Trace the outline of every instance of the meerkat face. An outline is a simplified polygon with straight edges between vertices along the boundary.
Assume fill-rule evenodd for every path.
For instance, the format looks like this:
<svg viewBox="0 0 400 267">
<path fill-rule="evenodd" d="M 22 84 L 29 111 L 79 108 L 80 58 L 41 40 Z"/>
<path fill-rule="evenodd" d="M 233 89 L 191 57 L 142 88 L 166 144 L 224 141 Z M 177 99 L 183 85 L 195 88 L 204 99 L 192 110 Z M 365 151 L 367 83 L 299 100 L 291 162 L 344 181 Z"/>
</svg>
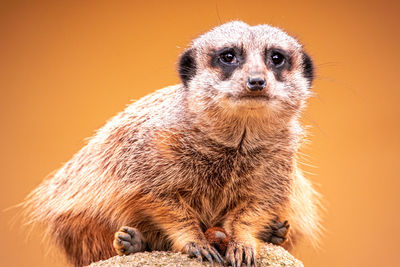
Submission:
<svg viewBox="0 0 400 267">
<path fill-rule="evenodd" d="M 309 90 L 313 77 L 313 67 L 312 62 L 299 43 L 280 29 L 266 25 L 250 26 L 242 22 L 231 22 L 217 27 L 194 40 L 191 47 L 182 54 L 179 65 L 179 73 L 185 88 L 190 91 L 191 104 L 204 105 L 203 109 L 212 105 L 228 113 L 242 114 L 244 116 L 262 116 L 269 115 L 278 118 L 290 117 L 301 109 L 310 94 Z"/>
</svg>

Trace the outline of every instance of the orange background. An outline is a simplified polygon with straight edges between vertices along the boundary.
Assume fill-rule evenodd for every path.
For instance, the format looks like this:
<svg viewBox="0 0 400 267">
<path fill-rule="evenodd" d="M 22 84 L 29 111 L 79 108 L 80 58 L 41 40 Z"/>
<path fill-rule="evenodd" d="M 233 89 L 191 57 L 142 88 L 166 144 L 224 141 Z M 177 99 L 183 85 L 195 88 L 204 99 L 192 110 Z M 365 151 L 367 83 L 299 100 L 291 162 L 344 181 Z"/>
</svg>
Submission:
<svg viewBox="0 0 400 267">
<path fill-rule="evenodd" d="M 400 235 L 399 219 L 400 189 L 399 165 L 400 134 L 399 41 L 399 5 L 385 1 L 259 1 L 149 1 L 58 1 L 0 1 L 0 87 L 1 127 L 0 210 L 4 209 L 20 202 L 49 173 L 59 167 L 84 145 L 84 140 L 133 99 L 137 99 L 152 91 L 178 82 L 176 67 L 177 57 L 191 39 L 222 22 L 239 19 L 251 24 L 267 23 L 281 27 L 301 40 L 316 63 L 317 75 L 314 87 L 317 96 L 311 100 L 304 118 L 304 123 L 311 126 L 311 144 L 303 150 L 308 156 L 301 161 L 315 166 L 303 166 L 305 170 L 316 175 L 308 175 L 319 187 L 325 198 L 326 209 L 324 224 L 326 231 L 320 251 L 304 248 L 298 255 L 307 266 L 398 266 Z M 19 209 L 0 212 L 0 261 L 2 266 L 64 266 L 60 258 L 45 254 L 47 249 L 40 244 L 41 233 L 34 231 L 26 242 L 28 231 L 21 227 L 20 219 L 12 219 Z"/>
</svg>

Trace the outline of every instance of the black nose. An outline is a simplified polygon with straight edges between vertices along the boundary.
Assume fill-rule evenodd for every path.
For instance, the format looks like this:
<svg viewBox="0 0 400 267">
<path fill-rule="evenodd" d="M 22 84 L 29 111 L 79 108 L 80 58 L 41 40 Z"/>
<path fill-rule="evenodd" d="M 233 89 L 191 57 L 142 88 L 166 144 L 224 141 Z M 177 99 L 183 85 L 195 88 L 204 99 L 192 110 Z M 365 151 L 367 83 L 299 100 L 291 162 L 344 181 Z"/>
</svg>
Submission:
<svg viewBox="0 0 400 267">
<path fill-rule="evenodd" d="M 262 91 L 266 86 L 266 81 L 264 78 L 256 77 L 249 77 L 247 83 L 247 88 L 251 91 L 255 92 L 256 91 Z"/>
</svg>

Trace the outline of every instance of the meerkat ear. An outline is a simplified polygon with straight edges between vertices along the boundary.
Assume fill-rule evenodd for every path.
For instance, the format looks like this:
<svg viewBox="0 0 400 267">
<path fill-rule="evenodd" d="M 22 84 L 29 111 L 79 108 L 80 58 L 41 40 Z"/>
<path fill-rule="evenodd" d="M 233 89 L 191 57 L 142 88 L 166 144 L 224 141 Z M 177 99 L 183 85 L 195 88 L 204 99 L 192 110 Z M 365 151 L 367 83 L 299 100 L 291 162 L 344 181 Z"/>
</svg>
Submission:
<svg viewBox="0 0 400 267">
<path fill-rule="evenodd" d="M 179 62 L 179 69 L 178 69 L 180 77 L 184 86 L 187 86 L 187 83 L 195 76 L 196 72 L 196 64 L 194 56 L 194 52 L 193 49 L 187 49 L 181 56 Z"/>
<path fill-rule="evenodd" d="M 312 61 L 310 57 L 307 53 L 303 52 L 303 64 L 302 62 L 303 70 L 303 74 L 305 78 L 309 80 L 310 84 L 311 84 L 314 79 L 314 66 Z"/>
</svg>

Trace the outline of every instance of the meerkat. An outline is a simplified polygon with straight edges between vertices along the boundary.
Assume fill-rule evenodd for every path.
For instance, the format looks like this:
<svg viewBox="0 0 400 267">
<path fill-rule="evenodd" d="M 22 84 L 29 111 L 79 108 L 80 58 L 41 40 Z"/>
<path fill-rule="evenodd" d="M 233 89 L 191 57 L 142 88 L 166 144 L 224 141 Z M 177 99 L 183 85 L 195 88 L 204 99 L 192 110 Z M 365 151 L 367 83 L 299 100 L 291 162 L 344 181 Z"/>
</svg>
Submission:
<svg viewBox="0 0 400 267">
<path fill-rule="evenodd" d="M 195 39 L 180 57 L 178 70 L 182 84 L 166 87 L 136 101 L 105 124 L 72 159 L 29 195 L 26 202 L 32 222 L 40 222 L 46 227 L 48 236 L 60 246 L 72 264 L 81 266 L 119 254 L 126 254 L 147 250 L 169 250 L 186 253 L 190 256 L 221 263 L 225 260 L 233 266 L 256 265 L 257 248 L 265 242 L 281 244 L 289 250 L 302 239 L 317 240 L 319 234 L 318 195 L 296 164 L 296 154 L 304 136 L 299 118 L 309 96 L 313 78 L 313 63 L 298 41 L 279 29 L 268 25 L 250 26 L 242 22 L 234 21 L 219 26 Z M 230 237 L 225 254 L 221 256 L 203 234 L 210 227 L 222 227 Z"/>
</svg>

